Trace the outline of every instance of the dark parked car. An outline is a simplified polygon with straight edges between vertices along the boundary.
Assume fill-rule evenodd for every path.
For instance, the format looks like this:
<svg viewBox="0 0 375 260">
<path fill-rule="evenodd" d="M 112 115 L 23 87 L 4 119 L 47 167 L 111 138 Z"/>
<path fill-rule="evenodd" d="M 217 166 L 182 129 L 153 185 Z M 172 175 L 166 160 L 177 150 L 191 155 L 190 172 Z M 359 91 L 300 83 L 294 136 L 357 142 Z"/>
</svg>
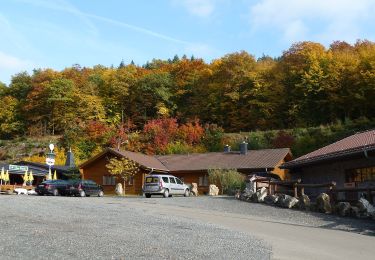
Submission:
<svg viewBox="0 0 375 260">
<path fill-rule="evenodd" d="M 92 195 L 102 197 L 104 194 L 102 187 L 91 180 L 70 180 L 69 182 L 69 186 L 66 192 L 67 194 L 77 196 L 83 197 Z"/>
<path fill-rule="evenodd" d="M 48 181 L 44 181 L 35 188 L 36 193 L 39 195 L 52 195 L 56 196 L 61 195 L 66 195 L 66 192 L 69 187 L 69 183 L 67 181 L 63 180 L 46 180 Z"/>
</svg>

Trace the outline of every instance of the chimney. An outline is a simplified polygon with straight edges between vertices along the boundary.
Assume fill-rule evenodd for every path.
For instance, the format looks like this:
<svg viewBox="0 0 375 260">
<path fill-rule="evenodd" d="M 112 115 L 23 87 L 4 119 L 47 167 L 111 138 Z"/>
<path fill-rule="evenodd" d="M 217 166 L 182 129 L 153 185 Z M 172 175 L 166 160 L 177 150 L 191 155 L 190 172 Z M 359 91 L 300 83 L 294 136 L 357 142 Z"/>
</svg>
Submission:
<svg viewBox="0 0 375 260">
<path fill-rule="evenodd" d="M 70 148 L 67 154 L 66 163 L 65 161 L 65 166 L 68 166 L 73 168 L 74 167 L 75 167 L 74 155 L 71 149 L 72 148 Z"/>
<path fill-rule="evenodd" d="M 248 148 L 248 143 L 244 141 L 240 144 L 240 154 L 244 155 L 247 154 Z"/>
<path fill-rule="evenodd" d="M 231 148 L 228 144 L 224 146 L 224 153 L 229 153 L 231 150 Z"/>
</svg>

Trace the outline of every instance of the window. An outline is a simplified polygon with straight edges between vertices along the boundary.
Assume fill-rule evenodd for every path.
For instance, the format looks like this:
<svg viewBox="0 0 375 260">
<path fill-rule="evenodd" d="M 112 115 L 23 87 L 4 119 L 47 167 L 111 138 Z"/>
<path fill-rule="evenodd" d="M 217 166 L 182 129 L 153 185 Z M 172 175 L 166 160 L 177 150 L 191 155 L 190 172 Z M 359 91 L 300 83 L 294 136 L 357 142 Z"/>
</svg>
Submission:
<svg viewBox="0 0 375 260">
<path fill-rule="evenodd" d="M 199 179 L 199 186 L 208 186 L 208 176 L 206 175 L 202 176 L 200 176 Z"/>
<path fill-rule="evenodd" d="M 132 176 L 129 177 L 128 185 L 133 185 L 134 183 L 134 177 Z"/>
<path fill-rule="evenodd" d="M 368 167 L 366 168 L 362 168 L 346 170 L 345 175 L 345 180 L 347 183 L 350 182 L 360 182 L 371 181 L 375 181 L 375 167 Z"/>
<path fill-rule="evenodd" d="M 177 184 L 181 184 L 182 185 L 183 184 L 181 180 L 177 178 L 176 179 Z"/>
<path fill-rule="evenodd" d="M 169 183 L 169 181 L 168 177 L 162 177 L 162 178 L 164 182 L 165 183 Z"/>
<path fill-rule="evenodd" d="M 160 180 L 156 177 L 147 177 L 146 179 L 146 183 L 158 183 L 159 181 Z"/>
<path fill-rule="evenodd" d="M 176 183 L 175 179 L 173 177 L 169 177 L 170 183 Z"/>
<path fill-rule="evenodd" d="M 103 176 L 103 185 L 116 185 L 116 180 L 115 176 Z"/>
</svg>

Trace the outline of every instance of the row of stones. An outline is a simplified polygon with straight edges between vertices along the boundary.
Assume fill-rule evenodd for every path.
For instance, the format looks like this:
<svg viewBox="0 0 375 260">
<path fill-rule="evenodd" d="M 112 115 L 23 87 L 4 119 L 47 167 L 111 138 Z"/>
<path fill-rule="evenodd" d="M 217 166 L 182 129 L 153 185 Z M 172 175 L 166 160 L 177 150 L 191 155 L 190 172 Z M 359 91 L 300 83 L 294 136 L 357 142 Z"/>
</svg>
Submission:
<svg viewBox="0 0 375 260">
<path fill-rule="evenodd" d="M 340 202 L 335 205 L 332 205 L 329 195 L 325 193 L 321 193 L 317 198 L 315 204 L 311 203 L 310 199 L 307 195 L 303 195 L 298 198 L 293 197 L 286 194 L 277 194 L 269 195 L 267 189 L 264 187 L 255 192 L 250 189 L 245 189 L 243 193 L 239 192 L 235 194 L 236 198 L 243 201 L 259 203 L 264 203 L 270 205 L 274 205 L 285 208 L 293 208 L 303 210 L 310 210 L 328 214 L 335 213 L 341 216 L 350 216 L 360 218 L 371 218 L 375 220 L 375 209 L 365 198 L 361 198 L 355 203 L 351 204 L 348 202 Z"/>
</svg>

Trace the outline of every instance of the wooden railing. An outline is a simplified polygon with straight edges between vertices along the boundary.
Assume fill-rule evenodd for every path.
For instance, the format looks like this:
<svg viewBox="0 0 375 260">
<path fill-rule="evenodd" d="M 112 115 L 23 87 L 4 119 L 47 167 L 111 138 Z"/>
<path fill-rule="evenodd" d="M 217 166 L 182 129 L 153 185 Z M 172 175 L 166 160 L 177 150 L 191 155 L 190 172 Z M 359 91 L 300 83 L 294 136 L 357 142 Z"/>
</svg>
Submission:
<svg viewBox="0 0 375 260">
<path fill-rule="evenodd" d="M 335 188 L 330 191 L 332 200 L 335 202 L 346 201 L 348 201 L 348 199 L 346 195 L 344 200 L 341 199 L 340 201 L 338 198 L 338 194 L 342 192 L 343 192 L 346 194 L 351 193 L 355 193 L 362 192 L 365 194 L 366 194 L 367 199 L 371 204 L 374 202 L 373 198 L 375 195 L 375 188 L 364 188 L 357 187 L 353 187 L 349 188 Z M 354 196 L 357 198 L 355 199 L 352 200 L 357 200 L 358 196 Z"/>
<path fill-rule="evenodd" d="M 271 195 L 275 194 L 278 190 L 278 187 L 285 187 L 290 189 L 294 196 L 294 197 L 298 197 L 298 195 L 305 195 L 305 188 L 325 188 L 329 191 L 333 190 L 334 187 L 335 189 L 336 183 L 334 182 L 318 184 L 307 184 L 301 183 L 301 179 L 294 180 L 288 181 L 273 181 L 269 178 L 265 177 L 261 177 L 253 181 L 257 184 L 255 184 L 255 189 L 257 190 L 262 187 L 259 187 L 258 188 L 258 183 L 266 184 L 266 186 L 262 186 L 266 187 Z"/>
<path fill-rule="evenodd" d="M 291 189 L 294 194 L 295 197 L 298 197 L 298 191 L 296 185 L 300 183 L 301 181 L 301 179 L 294 180 L 288 181 L 274 181 L 267 177 L 263 177 L 254 180 L 255 184 L 255 188 L 256 190 L 261 187 L 258 187 L 258 183 L 260 183 L 267 184 L 266 188 L 267 188 L 270 195 L 275 194 L 277 191 L 279 186 L 282 187 L 286 187 L 290 189 Z"/>
<path fill-rule="evenodd" d="M 334 182 L 329 182 L 331 183 L 314 184 L 297 184 L 296 187 L 300 189 L 300 193 L 301 195 L 305 195 L 304 190 L 305 192 L 305 188 L 327 188 L 328 192 L 335 188 L 336 187 L 336 183 Z"/>
</svg>

